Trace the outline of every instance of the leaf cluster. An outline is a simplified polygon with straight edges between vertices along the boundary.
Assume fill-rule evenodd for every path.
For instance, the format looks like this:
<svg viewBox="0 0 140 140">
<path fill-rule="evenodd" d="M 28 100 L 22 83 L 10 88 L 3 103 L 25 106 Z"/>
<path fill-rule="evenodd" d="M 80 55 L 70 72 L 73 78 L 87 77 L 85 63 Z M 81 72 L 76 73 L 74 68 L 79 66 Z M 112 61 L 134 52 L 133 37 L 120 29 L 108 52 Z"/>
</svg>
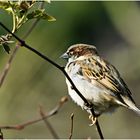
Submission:
<svg viewBox="0 0 140 140">
<path fill-rule="evenodd" d="M 34 8 L 37 2 L 36 0 L 28 1 L 20 1 L 22 0 L 14 1 L 6 0 L 4 1 L 0 1 L 0 8 L 8 12 L 13 18 L 12 17 L 13 22 L 12 33 L 14 33 L 22 26 L 30 20 L 33 19 L 41 19 L 49 21 L 55 21 L 56 19 L 52 16 L 47 13 L 46 13 L 45 9 Z M 9 44 L 14 42 L 9 40 L 13 37 L 11 35 L 7 34 L 5 35 L 0 36 L 0 44 L 8 54 L 10 51 L 10 49 Z M 46 1 L 49 2 L 51 1 Z"/>
</svg>

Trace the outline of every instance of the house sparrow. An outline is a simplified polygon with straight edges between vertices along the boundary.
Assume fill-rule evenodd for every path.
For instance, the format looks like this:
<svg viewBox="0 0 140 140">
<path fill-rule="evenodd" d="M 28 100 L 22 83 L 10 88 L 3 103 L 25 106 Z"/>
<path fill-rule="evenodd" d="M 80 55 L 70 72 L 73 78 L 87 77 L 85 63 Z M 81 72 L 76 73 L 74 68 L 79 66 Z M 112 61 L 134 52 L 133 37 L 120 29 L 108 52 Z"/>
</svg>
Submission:
<svg viewBox="0 0 140 140">
<path fill-rule="evenodd" d="M 80 92 L 93 106 L 93 107 L 95 114 L 94 119 L 90 111 L 90 109 L 86 108 L 86 109 L 90 114 L 90 118 L 94 124 L 95 122 L 97 117 L 106 112 L 110 112 L 114 111 L 117 107 L 121 106 L 125 107 L 134 111 L 140 115 L 140 111 L 136 106 L 135 102 L 132 97 L 132 94 L 128 88 L 124 81 L 115 67 L 101 57 L 99 55 L 95 46 L 84 44 L 77 44 L 70 46 L 66 52 L 62 56 L 62 58 L 64 58 L 68 60 L 67 64 L 66 65 L 65 70 L 75 85 L 76 87 Z M 80 106 L 84 109 L 85 109 L 85 105 L 83 100 L 80 97 L 75 91 L 68 80 L 66 79 L 69 94 L 74 101 Z"/>
</svg>

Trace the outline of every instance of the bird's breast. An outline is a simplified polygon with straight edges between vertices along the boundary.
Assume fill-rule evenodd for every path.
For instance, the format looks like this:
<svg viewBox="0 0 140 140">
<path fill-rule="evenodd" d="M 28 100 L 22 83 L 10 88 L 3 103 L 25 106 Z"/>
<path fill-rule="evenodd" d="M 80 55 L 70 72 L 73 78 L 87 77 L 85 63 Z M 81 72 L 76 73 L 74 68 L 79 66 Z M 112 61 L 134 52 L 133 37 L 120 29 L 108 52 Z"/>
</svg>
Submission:
<svg viewBox="0 0 140 140">
<path fill-rule="evenodd" d="M 72 80 L 76 87 L 80 92 L 87 100 L 96 102 L 100 102 L 100 95 L 102 91 L 103 90 L 99 88 L 93 80 L 92 83 L 84 78 L 83 76 L 76 74 L 79 72 L 80 66 L 76 65 L 74 67 L 70 65 L 68 66 L 70 67 L 66 68 L 66 71 Z M 68 90 L 69 94 L 74 101 L 79 105 L 82 107 L 84 106 L 84 102 L 83 101 L 71 86 L 71 85 L 67 79 L 66 81 L 68 88 Z"/>
<path fill-rule="evenodd" d="M 110 91 L 107 90 L 99 85 L 97 81 L 93 79 L 94 80 L 90 80 L 90 81 L 83 77 L 83 75 L 79 75 L 78 73 L 80 68 L 81 67 L 77 65 L 77 66 L 75 65 L 71 67 L 71 65 L 67 65 L 70 67 L 66 67 L 66 71 L 75 85 L 76 87 L 85 98 L 92 103 L 95 109 L 95 111 L 97 114 L 101 114 L 103 112 L 109 112 L 115 108 L 116 108 L 116 103 L 114 101 L 114 97 L 112 96 L 111 95 Z M 84 102 L 81 98 L 75 91 L 72 87 L 69 81 L 66 78 L 67 87 L 68 85 L 68 90 L 69 94 L 74 101 L 75 102 L 80 106 L 83 108 L 85 107 Z M 68 68 L 72 67 L 71 68 L 71 69 Z M 111 110 L 110 108 L 111 106 Z"/>
</svg>

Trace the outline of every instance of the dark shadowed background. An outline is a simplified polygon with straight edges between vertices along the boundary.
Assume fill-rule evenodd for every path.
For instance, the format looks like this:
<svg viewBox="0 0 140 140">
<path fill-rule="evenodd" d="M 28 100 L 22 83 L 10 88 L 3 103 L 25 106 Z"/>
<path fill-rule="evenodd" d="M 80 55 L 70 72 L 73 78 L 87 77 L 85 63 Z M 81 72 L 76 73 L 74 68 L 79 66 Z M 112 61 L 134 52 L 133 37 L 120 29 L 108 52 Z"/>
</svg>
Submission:
<svg viewBox="0 0 140 140">
<path fill-rule="evenodd" d="M 133 94 L 133 97 L 140 108 L 140 30 L 140 2 L 57 2 L 53 1 L 51 4 L 47 4 L 46 7 L 47 12 L 52 15 L 57 19 L 55 22 L 49 22 L 41 20 L 37 26 L 26 40 L 27 43 L 49 57 L 50 58 L 61 65 L 65 65 L 66 62 L 58 57 L 71 45 L 77 43 L 86 43 L 95 45 L 102 56 L 113 64 L 120 72 Z M 24 48 L 20 48 L 13 62 L 9 73 L 0 91 L 0 125 L 11 125 L 21 123 L 39 117 L 39 104 L 43 105 L 46 111 L 53 109 L 63 95 L 67 95 L 67 89 L 64 76 L 61 72 L 54 67 L 31 52 Z M 89 127 L 88 114 L 80 109 L 70 98 L 69 100 L 63 107 L 58 114 L 48 119 L 58 134 L 60 138 L 68 138 L 70 131 L 70 115 L 73 111 L 75 115 L 74 120 L 74 127 L 73 138 L 99 138 L 97 133 L 95 127 Z M 140 138 L 140 117 L 133 112 L 123 108 L 119 108 L 114 114 L 104 114 L 99 119 L 103 133 L 105 138 Z M 46 127 L 43 121 L 28 127 L 21 131 L 7 130 L 3 130 L 4 138 L 53 138 Z M 11 17 L 7 13 L 0 9 L 0 21 L 1 21 L 10 28 L 12 26 Z M 6 54 L 2 48 L 0 48 L 0 71 L 1 73 L 10 55 Z M 21 28 L 18 32 L 18 36 L 22 37 L 29 28 L 32 23 L 32 21 Z M 6 33 L 0 26 L 0 35 Z M 12 45 L 11 50 L 16 46 Z"/>
</svg>

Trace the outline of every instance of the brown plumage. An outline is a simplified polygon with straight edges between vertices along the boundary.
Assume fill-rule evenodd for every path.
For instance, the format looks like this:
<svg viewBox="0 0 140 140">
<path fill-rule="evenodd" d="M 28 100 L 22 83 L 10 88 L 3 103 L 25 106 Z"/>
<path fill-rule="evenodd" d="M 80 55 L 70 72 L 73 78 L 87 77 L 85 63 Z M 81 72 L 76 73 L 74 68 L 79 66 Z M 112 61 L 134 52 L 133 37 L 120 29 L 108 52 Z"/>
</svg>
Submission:
<svg viewBox="0 0 140 140">
<path fill-rule="evenodd" d="M 140 115 L 140 110 L 137 108 L 135 103 L 132 97 L 132 94 L 128 88 L 124 81 L 115 67 L 101 57 L 99 55 L 97 51 L 95 46 L 84 44 L 77 44 L 68 48 L 67 52 L 62 56 L 68 59 L 68 62 L 65 68 L 66 71 L 73 81 L 76 86 L 86 99 L 92 103 L 96 114 L 99 115 L 103 113 L 104 112 L 109 112 L 120 106 L 123 106 L 136 112 Z M 84 108 L 84 103 L 73 89 L 71 89 L 71 86 L 68 80 L 66 80 L 68 87 L 69 93 L 73 100 L 79 105 L 83 108 Z M 87 111 L 90 113 L 89 109 Z"/>
</svg>

